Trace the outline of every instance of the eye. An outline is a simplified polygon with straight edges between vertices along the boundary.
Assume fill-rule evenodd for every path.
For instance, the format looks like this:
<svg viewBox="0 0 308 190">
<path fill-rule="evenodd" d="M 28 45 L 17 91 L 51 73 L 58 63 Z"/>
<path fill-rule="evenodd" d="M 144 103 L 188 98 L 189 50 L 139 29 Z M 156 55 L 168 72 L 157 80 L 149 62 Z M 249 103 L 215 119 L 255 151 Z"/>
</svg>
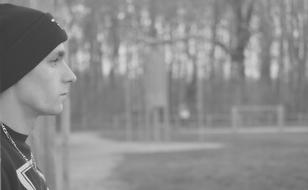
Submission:
<svg viewBox="0 0 308 190">
<path fill-rule="evenodd" d="M 52 66 L 56 66 L 60 61 L 60 58 L 53 58 L 55 59 L 51 59 L 48 61 Z"/>
<path fill-rule="evenodd" d="M 60 52 L 53 53 L 47 60 L 48 63 L 53 67 L 57 66 L 59 63 L 63 62 L 64 56 L 65 55 L 64 52 L 60 51 Z"/>
</svg>

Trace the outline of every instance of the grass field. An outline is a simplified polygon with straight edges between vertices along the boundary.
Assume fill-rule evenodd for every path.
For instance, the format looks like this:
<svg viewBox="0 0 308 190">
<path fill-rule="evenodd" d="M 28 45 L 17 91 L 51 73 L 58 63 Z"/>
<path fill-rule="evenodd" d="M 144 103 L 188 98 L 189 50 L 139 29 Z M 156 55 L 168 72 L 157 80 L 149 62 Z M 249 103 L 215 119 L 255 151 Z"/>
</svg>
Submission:
<svg viewBox="0 0 308 190">
<path fill-rule="evenodd" d="M 122 184 L 120 190 L 304 190 L 308 189 L 308 133 L 273 133 L 241 134 L 231 133 L 229 134 L 209 134 L 205 136 L 205 141 L 224 144 L 223 148 L 159 153 L 137 153 L 125 154 L 123 160 L 119 166 L 114 170 L 113 175 L 109 177 L 110 182 L 115 180 Z"/>
</svg>

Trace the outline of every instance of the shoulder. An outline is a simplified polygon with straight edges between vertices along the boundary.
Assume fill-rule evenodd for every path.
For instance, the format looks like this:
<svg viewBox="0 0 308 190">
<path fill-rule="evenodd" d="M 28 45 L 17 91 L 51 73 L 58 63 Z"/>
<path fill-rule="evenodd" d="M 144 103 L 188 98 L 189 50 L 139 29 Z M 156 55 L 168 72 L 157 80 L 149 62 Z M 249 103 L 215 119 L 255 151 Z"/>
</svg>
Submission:
<svg viewBox="0 0 308 190">
<path fill-rule="evenodd" d="M 1 168 L 5 168 L 10 166 L 10 165 L 14 163 L 14 152 L 8 141 L 5 139 L 7 138 L 1 137 Z"/>
<path fill-rule="evenodd" d="M 15 175 L 13 168 L 12 170 L 12 165 L 6 165 L 8 164 L 2 161 L 6 160 L 2 158 L 4 158 L 4 155 L 1 154 L 1 189 L 9 190 L 13 190 L 16 188 L 11 185 L 16 184 L 17 181 L 16 174 Z"/>
<path fill-rule="evenodd" d="M 1 189 L 6 190 L 13 190 L 13 187 L 11 187 L 12 182 L 11 184 L 10 179 L 10 178 L 6 170 L 2 167 L 1 168 Z M 2 161 L 1 164 L 2 166 Z"/>
<path fill-rule="evenodd" d="M 13 166 L 4 166 L 4 165 L 1 159 L 1 189 L 4 190 L 21 190 L 23 189 L 18 179 L 15 170 L 11 167 Z"/>
<path fill-rule="evenodd" d="M 17 161 L 13 151 L 11 149 L 9 145 L 6 141 L 1 138 L 1 189 L 10 190 L 14 190 L 19 188 L 15 187 L 18 183 L 18 181 L 16 173 L 16 168 L 18 164 L 18 161 Z"/>
</svg>

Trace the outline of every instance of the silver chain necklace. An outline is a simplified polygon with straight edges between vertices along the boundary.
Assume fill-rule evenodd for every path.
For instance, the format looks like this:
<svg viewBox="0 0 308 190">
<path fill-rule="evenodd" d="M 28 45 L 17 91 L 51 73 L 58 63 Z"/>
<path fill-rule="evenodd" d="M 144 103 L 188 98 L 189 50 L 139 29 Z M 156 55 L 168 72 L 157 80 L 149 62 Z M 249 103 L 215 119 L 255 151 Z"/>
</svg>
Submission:
<svg viewBox="0 0 308 190">
<path fill-rule="evenodd" d="M 15 142 L 12 138 L 8 132 L 6 128 L 2 122 L 0 122 L 2 127 L 2 129 L 5 134 L 7 138 L 10 142 L 15 148 L 18 152 L 23 158 L 26 162 L 29 162 L 29 160 L 21 151 L 17 146 Z M 31 158 L 33 167 L 34 165 L 35 170 L 37 170 L 36 162 L 35 162 L 32 152 L 31 153 Z"/>
</svg>

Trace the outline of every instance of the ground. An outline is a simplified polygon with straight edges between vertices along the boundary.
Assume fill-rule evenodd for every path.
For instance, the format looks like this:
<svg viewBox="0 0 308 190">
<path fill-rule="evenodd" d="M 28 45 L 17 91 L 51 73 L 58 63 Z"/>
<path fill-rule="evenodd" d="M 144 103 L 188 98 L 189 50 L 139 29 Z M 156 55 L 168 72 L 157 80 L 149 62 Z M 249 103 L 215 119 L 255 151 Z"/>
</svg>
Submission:
<svg viewBox="0 0 308 190">
<path fill-rule="evenodd" d="M 126 142 L 118 142 L 101 138 L 97 133 L 87 132 L 89 133 L 76 133 L 71 135 L 70 142 L 71 151 L 70 160 L 71 188 L 77 190 L 81 189 L 102 190 L 107 189 L 109 190 L 114 188 L 120 184 L 120 182 L 112 181 L 112 183 L 108 181 L 112 174 L 114 169 L 123 161 L 124 154 L 131 153 L 149 153 L 183 151 L 223 148 L 223 145 L 218 143 L 181 143 L 177 142 L 173 143 L 151 142 L 146 143 Z"/>
<path fill-rule="evenodd" d="M 185 138 L 186 143 L 168 143 L 164 142 L 158 143 L 126 143 L 122 141 L 115 141 L 104 139 L 100 133 L 74 133 L 71 138 L 70 145 L 71 189 L 112 190 L 182 190 L 205 190 L 222 190 L 226 189 L 233 190 L 255 190 L 264 189 L 297 190 L 308 189 L 308 167 L 307 163 L 308 153 L 308 133 L 304 132 L 289 133 L 240 133 L 236 134 L 232 133 L 212 134 L 205 135 L 205 143 L 187 141 L 187 134 Z"/>
</svg>

